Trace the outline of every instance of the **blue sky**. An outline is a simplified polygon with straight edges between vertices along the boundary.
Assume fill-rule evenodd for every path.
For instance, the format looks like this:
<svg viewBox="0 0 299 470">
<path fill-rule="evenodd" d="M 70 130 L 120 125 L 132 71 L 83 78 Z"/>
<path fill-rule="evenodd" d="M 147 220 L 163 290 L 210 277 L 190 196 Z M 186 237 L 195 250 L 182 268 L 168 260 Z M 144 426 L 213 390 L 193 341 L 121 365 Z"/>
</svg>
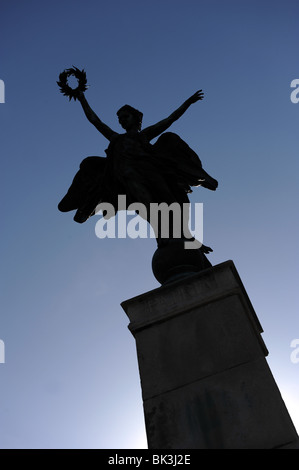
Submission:
<svg viewBox="0 0 299 470">
<path fill-rule="evenodd" d="M 196 90 L 203 88 L 205 100 L 195 104 L 172 127 L 200 156 L 205 169 L 220 182 L 216 193 L 197 187 L 190 201 L 204 203 L 204 242 L 215 249 L 208 259 L 214 264 L 233 259 L 264 330 L 264 340 L 270 352 L 268 361 L 295 425 L 299 431 L 299 364 L 291 361 L 291 341 L 299 337 L 298 302 L 298 137 L 299 105 L 290 101 L 290 82 L 299 77 L 298 53 L 299 5 L 296 0 L 203 0 L 99 1 L 91 0 L 15 1 L 1 0 L 0 78 L 5 84 L 5 103 L 0 103 L 1 141 L 1 295 L 0 337 L 5 343 L 5 364 L 0 364 L 0 448 L 146 448 L 141 394 L 134 340 L 127 328 L 128 319 L 119 304 L 123 301 L 159 286 L 151 271 L 151 259 L 156 246 L 153 239 L 98 239 L 95 234 L 96 216 L 81 226 L 72 221 L 72 214 L 59 214 L 57 207 L 82 159 L 89 155 L 103 156 L 108 143 L 86 119 L 80 106 L 61 95 L 56 83 L 60 72 L 73 65 L 86 70 L 90 87 L 86 93 L 88 101 L 102 120 L 116 131 L 120 131 L 115 112 L 126 102 L 144 112 L 143 126 L 150 125 L 167 116 Z"/>
</svg>

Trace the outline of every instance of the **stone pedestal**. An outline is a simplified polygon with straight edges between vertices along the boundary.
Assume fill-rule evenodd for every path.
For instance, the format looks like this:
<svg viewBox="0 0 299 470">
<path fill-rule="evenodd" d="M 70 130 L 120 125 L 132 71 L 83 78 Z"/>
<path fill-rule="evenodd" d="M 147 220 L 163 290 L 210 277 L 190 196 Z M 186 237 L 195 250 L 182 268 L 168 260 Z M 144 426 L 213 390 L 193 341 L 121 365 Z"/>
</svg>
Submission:
<svg viewBox="0 0 299 470">
<path fill-rule="evenodd" d="M 299 448 L 298 436 L 265 358 L 268 353 L 261 336 L 262 328 L 232 261 L 228 261 L 196 274 L 168 284 L 122 303 L 124 309 L 130 320 L 129 328 L 136 341 L 148 443 L 149 449 L 252 449 Z"/>
</svg>

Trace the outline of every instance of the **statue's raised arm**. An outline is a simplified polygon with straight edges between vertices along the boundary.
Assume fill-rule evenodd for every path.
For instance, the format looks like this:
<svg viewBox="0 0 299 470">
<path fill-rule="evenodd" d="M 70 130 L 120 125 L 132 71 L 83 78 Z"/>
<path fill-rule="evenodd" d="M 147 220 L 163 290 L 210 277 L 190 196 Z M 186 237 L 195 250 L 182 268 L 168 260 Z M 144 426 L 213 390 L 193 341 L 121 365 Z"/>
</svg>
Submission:
<svg viewBox="0 0 299 470">
<path fill-rule="evenodd" d="M 84 112 L 87 118 L 96 128 L 102 135 L 110 141 L 111 141 L 114 136 L 118 134 L 114 131 L 102 121 L 92 109 L 87 101 L 87 100 L 83 92 L 81 92 L 78 97 L 78 99 L 80 102 L 82 106 Z"/>
<path fill-rule="evenodd" d="M 181 117 L 190 106 L 192 104 L 204 98 L 204 94 L 202 90 L 198 90 L 182 104 L 182 105 L 166 118 L 153 125 L 146 128 L 141 133 L 145 134 L 149 141 L 158 136 L 166 130 L 177 120 Z"/>
<path fill-rule="evenodd" d="M 77 98 L 80 102 L 87 118 L 97 129 L 104 137 L 111 141 L 113 137 L 117 135 L 117 133 L 104 123 L 101 120 L 92 109 L 88 103 L 85 97 L 84 92 L 88 89 L 87 83 L 86 74 L 84 70 L 80 70 L 76 67 L 75 67 L 64 70 L 59 76 L 59 80 L 57 83 L 60 88 L 61 92 L 71 100 L 73 98 L 76 102 Z M 73 75 L 78 81 L 78 86 L 74 89 L 70 87 L 68 83 L 68 78 Z"/>
</svg>

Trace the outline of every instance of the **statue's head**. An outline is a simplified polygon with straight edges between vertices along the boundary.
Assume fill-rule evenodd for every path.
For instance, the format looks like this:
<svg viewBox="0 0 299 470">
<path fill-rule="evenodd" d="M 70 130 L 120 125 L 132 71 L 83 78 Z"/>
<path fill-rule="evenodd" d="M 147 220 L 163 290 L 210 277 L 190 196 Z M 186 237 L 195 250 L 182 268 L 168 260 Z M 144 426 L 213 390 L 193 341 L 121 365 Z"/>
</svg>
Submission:
<svg viewBox="0 0 299 470">
<path fill-rule="evenodd" d="M 125 105 L 117 111 L 117 115 L 119 120 L 120 125 L 127 131 L 132 129 L 136 127 L 139 132 L 141 129 L 143 114 L 143 113 L 134 108 L 129 105 Z"/>
</svg>

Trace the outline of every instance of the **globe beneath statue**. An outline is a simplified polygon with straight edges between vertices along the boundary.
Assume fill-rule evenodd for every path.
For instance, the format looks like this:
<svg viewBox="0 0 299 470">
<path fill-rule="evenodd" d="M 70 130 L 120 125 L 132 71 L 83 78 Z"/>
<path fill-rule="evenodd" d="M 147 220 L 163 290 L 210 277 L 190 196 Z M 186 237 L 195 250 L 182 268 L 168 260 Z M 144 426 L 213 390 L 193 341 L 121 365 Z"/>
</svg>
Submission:
<svg viewBox="0 0 299 470">
<path fill-rule="evenodd" d="M 200 248 L 191 249 L 187 249 L 185 244 L 187 240 L 179 239 L 172 239 L 167 241 L 164 245 L 158 247 L 153 256 L 152 261 L 152 270 L 155 277 L 161 285 L 171 282 L 196 273 L 212 266 Z"/>
</svg>

